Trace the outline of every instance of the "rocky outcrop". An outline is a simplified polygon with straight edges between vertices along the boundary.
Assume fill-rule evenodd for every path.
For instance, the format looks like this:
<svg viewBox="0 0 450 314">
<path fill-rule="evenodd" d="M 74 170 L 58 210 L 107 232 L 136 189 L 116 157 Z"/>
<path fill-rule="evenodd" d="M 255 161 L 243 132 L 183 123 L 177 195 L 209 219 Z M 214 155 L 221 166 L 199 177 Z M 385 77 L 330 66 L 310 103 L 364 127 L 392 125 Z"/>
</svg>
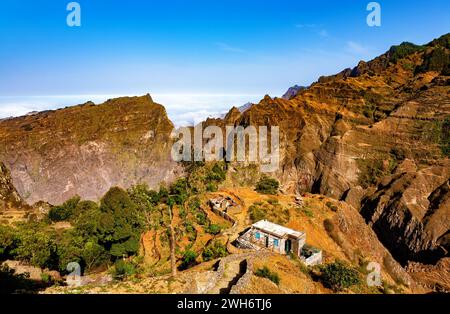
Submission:
<svg viewBox="0 0 450 314">
<path fill-rule="evenodd" d="M 16 190 L 12 182 L 11 176 L 9 171 L 3 163 L 0 163 L 0 211 L 16 208 L 16 209 L 21 208 L 24 206 L 23 200 L 22 199 Z"/>
<path fill-rule="evenodd" d="M 391 251 L 398 260 L 404 263 L 410 260 L 433 264 L 442 257 L 448 256 L 450 249 L 449 233 L 450 225 L 450 206 L 449 181 L 445 179 L 448 175 L 449 166 L 444 167 L 438 167 L 421 171 L 417 173 L 404 173 L 385 180 L 378 187 L 376 192 L 364 200 L 361 213 L 369 224 L 372 225 L 379 237 Z"/>
<path fill-rule="evenodd" d="M 297 85 L 293 85 L 295 86 L 290 87 L 282 97 L 284 99 L 289 100 L 297 96 L 299 92 L 300 92 L 306 89 L 307 87 Z"/>
<path fill-rule="evenodd" d="M 408 272 L 416 281 L 420 283 L 427 288 L 440 293 L 450 293 L 450 258 L 443 258 L 436 263 L 436 265 L 424 265 L 420 263 L 414 262 L 409 262 L 406 268 Z"/>
<path fill-rule="evenodd" d="M 149 95 L 141 97 L 126 97 L 109 100 L 103 104 L 95 105 L 91 102 L 78 106 L 0 121 L 0 161 L 4 162 L 10 171 L 18 192 L 29 204 L 42 200 L 55 204 L 60 203 L 77 194 L 86 199 L 98 200 L 111 186 L 120 186 L 126 188 L 133 184 L 144 182 L 154 187 L 165 181 L 169 181 L 181 174 L 182 170 L 170 157 L 172 124 L 168 118 L 164 107 L 155 103 Z"/>
</svg>

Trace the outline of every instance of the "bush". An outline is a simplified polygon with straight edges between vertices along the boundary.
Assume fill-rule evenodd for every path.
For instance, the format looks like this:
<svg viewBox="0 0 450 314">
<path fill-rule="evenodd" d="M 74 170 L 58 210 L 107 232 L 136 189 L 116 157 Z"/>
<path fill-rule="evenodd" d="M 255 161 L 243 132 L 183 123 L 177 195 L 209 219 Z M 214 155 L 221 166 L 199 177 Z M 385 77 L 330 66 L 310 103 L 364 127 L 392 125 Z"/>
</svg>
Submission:
<svg viewBox="0 0 450 314">
<path fill-rule="evenodd" d="M 218 187 L 217 184 L 213 183 L 207 183 L 206 187 L 206 191 L 209 192 L 214 192 L 218 191 Z"/>
<path fill-rule="evenodd" d="M 226 171 L 223 165 L 216 163 L 212 168 L 210 172 L 207 174 L 206 179 L 209 181 L 213 181 L 219 183 L 225 180 L 226 176 Z"/>
<path fill-rule="evenodd" d="M 270 271 L 270 270 L 267 266 L 263 266 L 265 267 L 258 269 L 255 273 L 255 275 L 261 277 L 266 278 L 278 285 L 280 281 L 279 275 L 275 272 Z"/>
<path fill-rule="evenodd" d="M 338 207 L 331 202 L 327 202 L 326 205 L 326 206 L 334 212 L 337 212 L 338 208 Z"/>
<path fill-rule="evenodd" d="M 63 204 L 59 206 L 52 207 L 50 210 L 48 215 L 51 221 L 55 222 L 62 221 L 66 221 L 72 218 L 76 211 L 77 206 L 80 201 L 80 197 L 79 196 L 75 196 L 67 201 Z"/>
<path fill-rule="evenodd" d="M 30 228 L 28 229 L 21 229 L 18 233 L 18 245 L 14 252 L 16 258 L 29 263 L 34 266 L 42 268 L 57 269 L 58 265 L 57 246 L 55 239 L 55 235 L 36 228 Z"/>
<path fill-rule="evenodd" d="M 450 116 L 449 114 L 444 120 L 441 125 L 441 129 L 439 142 L 441 150 L 443 155 L 447 157 L 450 157 Z"/>
<path fill-rule="evenodd" d="M 16 230 L 9 226 L 4 226 L 0 225 L 0 261 L 14 258 L 13 253 L 14 251 L 17 247 L 19 243 Z"/>
<path fill-rule="evenodd" d="M 399 45 L 391 47 L 388 53 L 390 62 L 397 63 L 398 60 L 403 58 L 418 51 L 424 50 L 424 46 L 419 46 L 409 42 L 404 42 Z"/>
<path fill-rule="evenodd" d="M 321 266 L 320 269 L 321 273 L 320 278 L 324 285 L 331 289 L 335 291 L 341 291 L 354 285 L 360 284 L 361 280 L 358 271 L 346 265 L 340 261 L 336 261 L 336 262 L 329 264 Z"/>
<path fill-rule="evenodd" d="M 450 57 L 448 53 L 442 47 L 438 47 L 424 57 L 424 60 L 421 66 L 417 67 L 416 73 L 422 73 L 430 71 L 435 71 L 443 74 L 444 75 L 450 75 Z"/>
<path fill-rule="evenodd" d="M 122 259 L 120 259 L 115 262 L 114 267 L 113 277 L 116 279 L 122 280 L 137 273 L 136 267 L 133 263 L 126 261 Z"/>
<path fill-rule="evenodd" d="M 280 224 L 284 224 L 288 222 L 290 218 L 290 213 L 288 209 L 284 208 L 278 203 L 272 203 L 274 204 L 257 202 L 249 207 L 249 216 L 252 222 L 254 223 L 261 220 L 268 220 Z"/>
<path fill-rule="evenodd" d="M 390 152 L 391 156 L 397 161 L 403 161 L 406 157 L 405 151 L 401 148 L 399 147 L 395 147 L 390 150 Z"/>
<path fill-rule="evenodd" d="M 160 198 L 159 193 L 153 190 L 150 190 L 146 184 L 139 184 L 141 185 L 136 185 L 128 189 L 128 193 L 133 202 L 137 206 L 138 211 L 143 212 L 147 212 L 153 210 L 154 206 L 158 205 Z"/>
<path fill-rule="evenodd" d="M 195 211 L 201 208 L 201 202 L 199 198 L 197 197 L 195 197 L 188 201 L 188 206 L 191 211 Z"/>
<path fill-rule="evenodd" d="M 59 264 L 59 270 L 62 272 L 66 272 L 67 265 L 72 262 L 76 262 L 79 263 L 84 271 L 88 271 L 105 264 L 110 260 L 110 254 L 102 245 L 98 243 L 98 239 L 94 236 L 86 236 L 84 237 L 77 232 L 77 230 L 68 230 L 63 235 L 62 239 L 57 244 Z"/>
<path fill-rule="evenodd" d="M 198 224 L 204 226 L 208 224 L 208 220 L 206 214 L 201 210 L 199 210 L 196 214 L 196 220 Z"/>
<path fill-rule="evenodd" d="M 196 252 L 190 250 L 186 250 L 183 254 L 182 264 L 180 265 L 180 269 L 182 270 L 187 269 L 195 265 L 196 263 L 197 253 L 194 253 Z"/>
<path fill-rule="evenodd" d="M 262 194 L 274 195 L 277 194 L 279 187 L 279 183 L 277 180 L 264 175 L 259 181 L 256 186 L 256 191 Z"/>
<path fill-rule="evenodd" d="M 220 233 L 222 228 L 221 227 L 220 225 L 214 224 L 210 224 L 206 229 L 205 231 L 210 234 L 215 235 L 219 234 Z"/>
<path fill-rule="evenodd" d="M 204 261 L 208 261 L 227 256 L 228 255 L 227 250 L 225 245 L 218 241 L 214 241 L 207 246 L 202 253 L 202 256 Z"/>
<path fill-rule="evenodd" d="M 175 203 L 179 205 L 182 205 L 188 197 L 189 196 L 188 187 L 188 183 L 186 179 L 185 178 L 181 178 L 176 181 L 170 188 L 170 194 L 174 199 Z"/>
</svg>

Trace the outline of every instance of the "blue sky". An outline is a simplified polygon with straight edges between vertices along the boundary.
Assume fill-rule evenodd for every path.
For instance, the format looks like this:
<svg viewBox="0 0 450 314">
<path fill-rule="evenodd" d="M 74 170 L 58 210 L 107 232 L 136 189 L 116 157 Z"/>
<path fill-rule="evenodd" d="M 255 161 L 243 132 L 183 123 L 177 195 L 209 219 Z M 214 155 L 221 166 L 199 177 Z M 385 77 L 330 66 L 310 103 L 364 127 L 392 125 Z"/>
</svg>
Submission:
<svg viewBox="0 0 450 314">
<path fill-rule="evenodd" d="M 0 115 L 19 114 L 20 110 L 13 111 L 19 97 L 26 111 L 31 96 L 37 110 L 57 103 L 42 102 L 39 108 L 37 96 L 62 95 L 130 95 L 148 93 L 166 95 L 237 95 L 236 102 L 246 99 L 255 101 L 267 94 L 279 96 L 290 86 L 295 84 L 306 85 L 316 80 L 320 75 L 336 73 L 344 68 L 353 66 L 360 60 L 368 60 L 386 51 L 391 45 L 406 41 L 425 43 L 450 31 L 450 0 L 424 1 L 378 1 L 382 8 L 382 27 L 368 27 L 366 21 L 368 1 L 352 0 L 343 1 L 237 0 L 191 1 L 187 0 L 147 1 L 80 0 L 82 27 L 69 28 L 66 23 L 68 0 L 1 0 L 0 7 Z M 220 111 L 224 105 L 235 105 L 229 96 L 226 101 L 208 104 L 201 110 Z"/>
</svg>

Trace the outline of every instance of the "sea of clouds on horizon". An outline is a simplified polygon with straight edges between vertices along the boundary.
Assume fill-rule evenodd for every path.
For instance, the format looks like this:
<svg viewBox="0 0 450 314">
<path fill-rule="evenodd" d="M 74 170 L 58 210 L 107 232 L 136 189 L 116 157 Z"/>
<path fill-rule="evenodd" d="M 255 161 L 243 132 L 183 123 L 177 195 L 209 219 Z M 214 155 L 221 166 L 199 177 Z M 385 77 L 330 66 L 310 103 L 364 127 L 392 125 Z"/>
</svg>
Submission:
<svg viewBox="0 0 450 314">
<path fill-rule="evenodd" d="M 202 121 L 209 117 L 219 117 L 228 112 L 234 106 L 239 107 L 249 102 L 256 103 L 265 95 L 216 94 L 151 94 L 154 101 L 161 104 L 166 108 L 168 115 L 171 120 L 177 127 L 193 125 Z M 120 95 L 59 95 L 57 96 L 0 96 L 0 119 L 25 115 L 31 112 L 38 111 L 52 110 L 84 103 L 91 101 L 98 104 L 112 98 L 120 97 Z"/>
</svg>

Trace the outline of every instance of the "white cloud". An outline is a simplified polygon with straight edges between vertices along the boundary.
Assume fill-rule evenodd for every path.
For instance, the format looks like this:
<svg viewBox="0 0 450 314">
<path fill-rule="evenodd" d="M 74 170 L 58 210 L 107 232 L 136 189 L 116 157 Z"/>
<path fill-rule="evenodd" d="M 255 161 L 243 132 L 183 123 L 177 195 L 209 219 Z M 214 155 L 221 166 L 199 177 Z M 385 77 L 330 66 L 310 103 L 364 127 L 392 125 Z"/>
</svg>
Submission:
<svg viewBox="0 0 450 314">
<path fill-rule="evenodd" d="M 246 51 L 242 49 L 237 47 L 232 46 L 226 43 L 220 42 L 215 43 L 215 45 L 220 49 L 224 51 L 238 53 L 243 53 Z"/>
<path fill-rule="evenodd" d="M 368 55 L 370 52 L 370 48 L 369 48 L 358 43 L 353 41 L 348 41 L 346 45 L 345 50 L 349 53 L 359 55 Z"/>
<path fill-rule="evenodd" d="M 151 94 L 154 101 L 161 104 L 165 107 L 170 119 L 177 127 L 184 126 L 194 125 L 204 120 L 209 117 L 219 117 L 228 111 L 234 106 L 238 107 L 248 102 L 259 102 L 263 95 L 239 94 L 157 94 Z M 111 98 L 121 97 L 118 95 L 60 95 L 56 96 L 0 97 L 0 119 L 4 118 L 24 115 L 33 111 L 40 111 L 61 108 L 84 103 L 88 101 L 92 101 L 97 104 L 101 103 Z"/>
</svg>

